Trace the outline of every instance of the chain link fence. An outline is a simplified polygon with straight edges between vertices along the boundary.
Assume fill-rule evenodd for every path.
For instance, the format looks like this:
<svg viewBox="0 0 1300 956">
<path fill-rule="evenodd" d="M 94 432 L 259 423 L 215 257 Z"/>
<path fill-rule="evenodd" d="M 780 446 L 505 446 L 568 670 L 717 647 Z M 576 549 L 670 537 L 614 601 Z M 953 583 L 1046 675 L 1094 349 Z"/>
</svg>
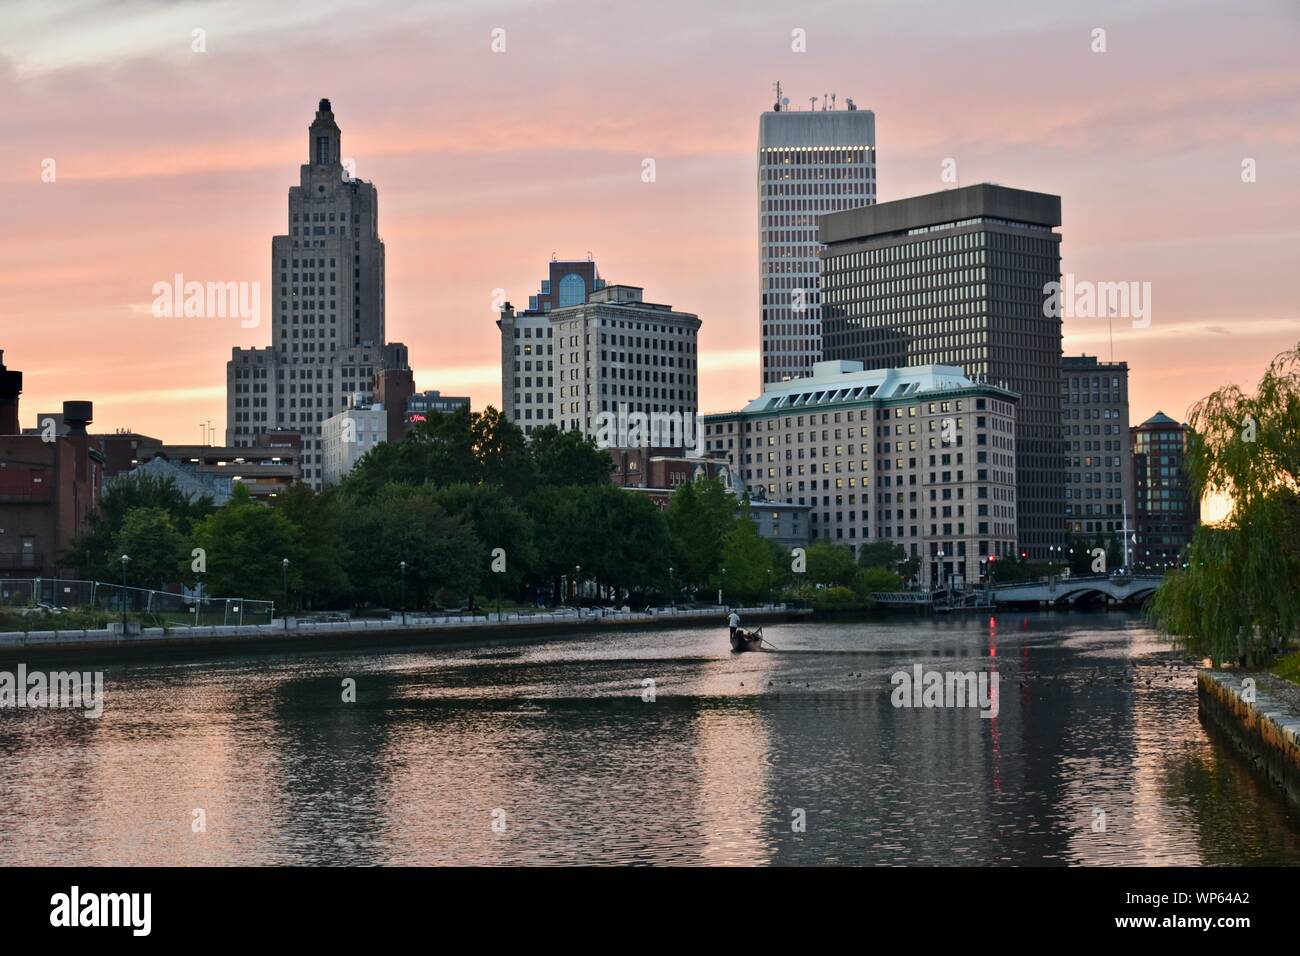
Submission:
<svg viewBox="0 0 1300 956">
<path fill-rule="evenodd" d="M 274 602 L 250 599 L 214 597 L 195 592 L 183 593 L 123 586 L 119 584 L 61 578 L 0 578 L 0 603 L 15 607 L 42 607 L 53 611 L 67 609 L 97 610 L 117 615 L 124 613 L 139 617 L 146 625 L 175 627 L 252 624 L 270 624 L 273 618 Z"/>
</svg>

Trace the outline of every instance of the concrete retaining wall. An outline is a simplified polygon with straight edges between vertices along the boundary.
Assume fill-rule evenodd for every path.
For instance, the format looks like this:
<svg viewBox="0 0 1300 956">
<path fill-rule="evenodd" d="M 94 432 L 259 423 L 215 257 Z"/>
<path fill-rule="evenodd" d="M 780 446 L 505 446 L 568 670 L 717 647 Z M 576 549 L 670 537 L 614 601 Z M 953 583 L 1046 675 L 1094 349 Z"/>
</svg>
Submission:
<svg viewBox="0 0 1300 956">
<path fill-rule="evenodd" d="M 1252 676 L 1220 671 L 1203 670 L 1198 673 L 1198 703 L 1201 716 L 1228 736 L 1236 748 L 1278 787 L 1293 806 L 1300 807 L 1300 714 L 1290 712 L 1257 687 L 1253 702 L 1243 699 L 1243 678 Z"/>
<path fill-rule="evenodd" d="M 579 634 L 598 629 L 703 626 L 726 627 L 726 613 L 722 609 L 708 608 L 641 612 L 589 613 L 567 612 L 437 617 L 408 614 L 405 625 L 398 619 L 327 621 L 281 620 L 269 625 L 256 625 L 133 629 L 124 637 L 120 625 L 106 629 L 17 632 L 0 632 L 0 659 L 14 660 L 37 655 L 44 657 L 93 652 L 102 657 L 125 652 L 188 649 L 202 654 L 274 652 L 296 649 L 376 648 L 386 646 L 440 645 L 478 640 L 526 639 L 568 633 Z M 806 618 L 812 611 L 779 606 L 739 609 L 746 624 Z"/>
</svg>

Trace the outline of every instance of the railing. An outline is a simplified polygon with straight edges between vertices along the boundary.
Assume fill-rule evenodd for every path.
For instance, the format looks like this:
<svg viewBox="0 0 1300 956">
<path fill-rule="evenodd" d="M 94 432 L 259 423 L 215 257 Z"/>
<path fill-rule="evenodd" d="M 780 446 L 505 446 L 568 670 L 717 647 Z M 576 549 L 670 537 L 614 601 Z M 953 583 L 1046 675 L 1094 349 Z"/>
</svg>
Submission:
<svg viewBox="0 0 1300 956">
<path fill-rule="evenodd" d="M 168 627 L 209 626 L 271 623 L 275 602 L 251 599 L 214 597 L 192 593 L 180 593 L 127 586 L 112 583 L 55 577 L 0 578 L 0 602 L 11 605 L 42 606 L 51 609 L 89 608 L 119 614 L 123 613 L 140 614 Z"/>
</svg>

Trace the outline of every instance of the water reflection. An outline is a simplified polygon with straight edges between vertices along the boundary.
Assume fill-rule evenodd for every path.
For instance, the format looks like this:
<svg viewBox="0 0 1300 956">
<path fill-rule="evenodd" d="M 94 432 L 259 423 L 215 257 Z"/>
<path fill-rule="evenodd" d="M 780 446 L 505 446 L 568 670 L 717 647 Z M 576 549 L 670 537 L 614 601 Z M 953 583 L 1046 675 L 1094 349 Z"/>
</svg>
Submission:
<svg viewBox="0 0 1300 956">
<path fill-rule="evenodd" d="M 1141 622 L 1123 615 L 1020 615 L 1000 617 L 767 627 L 780 652 L 732 656 L 721 630 L 622 633 L 504 647 L 379 654 L 335 654 L 117 668 L 107 674 L 106 712 L 98 722 L 62 712 L 0 711 L 0 818 L 10 859 L 21 863 L 213 863 L 1154 864 L 1300 863 L 1300 823 L 1197 718 L 1193 667 L 1177 659 Z M 998 672 L 998 716 L 982 719 L 976 709 L 895 709 L 890 702 L 890 675 L 920 662 L 927 669 Z M 343 702 L 343 680 L 356 680 L 357 702 Z M 655 702 L 642 701 L 646 679 L 654 680 Z M 203 810 L 207 830 L 196 832 L 195 810 Z"/>
</svg>

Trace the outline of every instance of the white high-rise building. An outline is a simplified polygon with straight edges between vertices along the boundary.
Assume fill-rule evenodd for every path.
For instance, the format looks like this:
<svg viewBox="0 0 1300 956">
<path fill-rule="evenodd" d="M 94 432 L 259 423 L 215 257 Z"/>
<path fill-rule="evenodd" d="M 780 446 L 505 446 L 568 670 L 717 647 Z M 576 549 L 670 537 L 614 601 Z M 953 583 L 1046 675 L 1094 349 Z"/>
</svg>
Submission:
<svg viewBox="0 0 1300 956">
<path fill-rule="evenodd" d="M 876 168 L 874 112 L 857 109 L 850 98 L 845 109 L 836 109 L 834 94 L 823 98 L 820 107 L 791 111 L 778 86 L 775 110 L 761 114 L 758 142 L 758 212 L 760 245 L 762 384 L 812 375 L 813 365 L 821 360 L 821 299 L 817 216 L 876 203 Z"/>
<path fill-rule="evenodd" d="M 287 234 L 272 237 L 272 345 L 266 348 L 234 349 L 227 370 L 227 446 L 251 447 L 265 430 L 288 430 L 302 433 L 301 479 L 319 489 L 325 476 L 320 423 L 348 407 L 348 395 L 370 391 L 376 373 L 384 368 L 408 368 L 406 346 L 385 341 L 385 249 L 379 236 L 377 192 L 373 184 L 356 179 L 341 153 L 341 134 L 328 99 L 322 99 L 309 130 L 308 162 L 300 167 L 300 184 L 288 189 Z"/>
<path fill-rule="evenodd" d="M 668 305 L 645 302 L 640 286 L 607 285 L 590 293 L 585 303 L 553 309 L 548 315 L 555 360 L 554 423 L 562 430 L 578 431 L 589 437 L 621 444 L 617 435 L 602 436 L 602 425 L 620 416 L 645 415 L 650 422 L 678 421 L 693 434 L 698 407 L 698 332 L 702 322 L 695 314 L 675 311 Z"/>
</svg>

